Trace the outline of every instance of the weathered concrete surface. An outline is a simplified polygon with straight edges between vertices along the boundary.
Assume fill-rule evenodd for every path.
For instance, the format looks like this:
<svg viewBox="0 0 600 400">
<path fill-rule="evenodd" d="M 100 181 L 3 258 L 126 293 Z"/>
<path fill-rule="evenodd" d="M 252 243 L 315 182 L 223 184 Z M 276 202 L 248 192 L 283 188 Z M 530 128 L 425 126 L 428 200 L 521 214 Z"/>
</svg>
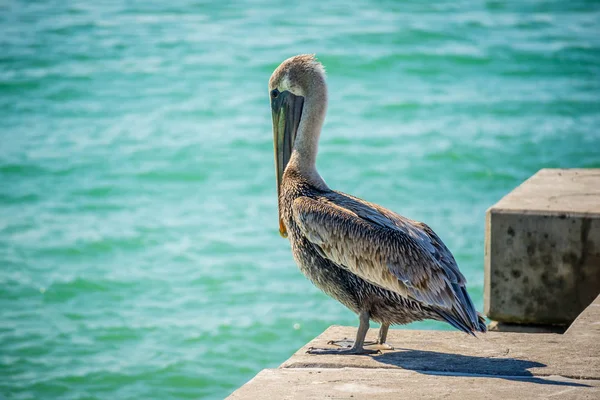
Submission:
<svg viewBox="0 0 600 400">
<path fill-rule="evenodd" d="M 229 399 L 353 399 L 455 399 L 459 400 L 476 399 L 596 399 L 600 398 L 600 380 L 574 380 L 558 376 L 538 377 L 504 377 L 435 375 L 411 371 L 343 368 L 339 369 L 305 368 L 307 369 L 267 369 L 262 371 L 251 381 L 231 395 Z"/>
<path fill-rule="evenodd" d="M 356 328 L 333 326 L 302 348 L 276 370 L 264 370 L 253 379 L 231 395 L 230 399 L 316 399 L 329 398 L 384 399 L 396 398 L 419 399 L 441 398 L 458 399 L 517 398 L 600 399 L 600 295 L 571 326 L 565 334 L 536 334 L 491 332 L 473 338 L 459 332 L 389 330 L 388 343 L 394 346 L 395 350 L 372 356 L 309 355 L 305 352 L 310 347 L 329 347 L 326 341 L 355 336 Z M 367 336 L 372 340 L 377 334 L 373 328 Z"/>
<path fill-rule="evenodd" d="M 513 323 L 536 324 L 570 324 L 577 316 L 600 292 L 600 169 L 543 169 L 510 193 L 488 210 L 486 218 L 485 283 L 485 314 L 493 320 Z"/>
<path fill-rule="evenodd" d="M 458 374 L 483 374 L 487 375 L 538 376 L 560 375 L 565 377 L 579 379 L 600 379 L 600 335 L 570 340 L 570 335 L 510 333 L 489 332 L 475 338 L 459 332 L 435 331 L 390 330 L 387 342 L 396 349 L 371 356 L 332 355 L 328 356 L 317 356 L 305 353 L 310 347 L 325 348 L 329 340 L 338 340 L 346 337 L 353 338 L 356 333 L 356 328 L 350 327 L 332 326 L 297 352 L 280 366 L 284 368 L 341 368 L 345 367 L 360 368 L 404 369 L 416 371 L 439 372 Z M 377 330 L 371 329 L 367 337 L 371 340 L 376 338 Z"/>
</svg>

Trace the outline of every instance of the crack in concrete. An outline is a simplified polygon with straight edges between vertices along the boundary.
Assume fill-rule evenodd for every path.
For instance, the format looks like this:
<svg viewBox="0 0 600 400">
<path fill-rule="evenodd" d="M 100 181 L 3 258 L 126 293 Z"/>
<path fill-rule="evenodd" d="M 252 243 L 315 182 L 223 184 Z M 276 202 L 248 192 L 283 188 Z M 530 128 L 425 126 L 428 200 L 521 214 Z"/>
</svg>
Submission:
<svg viewBox="0 0 600 400">
<path fill-rule="evenodd" d="M 579 294 L 585 293 L 585 291 L 579 289 L 586 284 L 586 277 L 580 272 L 584 269 L 587 257 L 588 251 L 588 238 L 591 227 L 591 219 L 587 218 L 583 218 L 581 223 L 580 240 L 581 244 L 580 255 L 576 266 L 577 276 L 576 282 L 577 292 Z M 585 298 L 581 298 L 581 294 L 578 298 L 580 305 L 584 307 L 588 304 L 589 299 Z"/>
</svg>

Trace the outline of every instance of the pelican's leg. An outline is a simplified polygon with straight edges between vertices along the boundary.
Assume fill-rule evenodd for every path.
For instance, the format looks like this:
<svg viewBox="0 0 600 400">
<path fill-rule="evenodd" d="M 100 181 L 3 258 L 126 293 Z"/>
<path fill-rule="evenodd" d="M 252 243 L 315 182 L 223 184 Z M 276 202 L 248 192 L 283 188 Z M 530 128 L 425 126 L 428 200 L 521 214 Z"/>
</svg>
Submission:
<svg viewBox="0 0 600 400">
<path fill-rule="evenodd" d="M 375 346 L 376 349 L 381 350 L 394 350 L 393 346 L 386 343 L 387 333 L 388 333 L 389 325 L 384 323 L 381 326 L 379 330 L 378 337 L 376 341 L 366 341 L 362 344 L 365 346 Z M 346 348 L 350 348 L 354 345 L 354 341 L 347 338 L 342 339 L 344 340 L 330 341 L 329 340 L 328 344 L 332 344 L 337 346 Z"/>
<path fill-rule="evenodd" d="M 389 327 L 389 324 L 385 323 L 383 324 L 382 324 L 379 330 L 378 337 L 376 344 L 378 349 L 383 350 L 394 350 L 394 348 L 390 345 L 386 343 L 386 340 Z"/>
<path fill-rule="evenodd" d="M 352 354 L 356 355 L 363 354 L 372 354 L 379 353 L 379 350 L 366 349 L 363 347 L 366 334 L 369 328 L 369 312 L 361 312 L 359 316 L 360 323 L 358 329 L 355 341 L 351 348 L 335 349 L 329 349 L 309 348 L 307 353 L 312 354 Z"/>
</svg>

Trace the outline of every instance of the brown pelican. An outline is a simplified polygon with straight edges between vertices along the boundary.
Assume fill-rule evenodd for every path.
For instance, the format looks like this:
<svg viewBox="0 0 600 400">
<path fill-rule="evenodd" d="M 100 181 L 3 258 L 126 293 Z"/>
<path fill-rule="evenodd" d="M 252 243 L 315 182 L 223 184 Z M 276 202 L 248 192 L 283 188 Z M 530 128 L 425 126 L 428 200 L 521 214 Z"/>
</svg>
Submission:
<svg viewBox="0 0 600 400">
<path fill-rule="evenodd" d="M 381 324 L 376 344 L 384 348 L 389 326 L 427 319 L 445 321 L 458 329 L 471 334 L 487 331 L 484 320 L 477 312 L 465 288 L 465 281 L 451 253 L 438 236 L 426 224 L 408 219 L 380 206 L 329 188 L 317 171 L 315 165 L 318 143 L 327 108 L 327 90 L 323 66 L 312 55 L 300 55 L 285 60 L 272 74 L 269 84 L 273 121 L 275 159 L 279 212 L 279 229 L 281 236 L 289 238 L 293 255 L 300 269 L 317 287 L 359 315 L 360 325 L 352 348 L 336 349 L 310 349 L 310 353 L 327 354 L 335 353 L 364 354 L 378 351 L 364 348 L 370 319 Z"/>
</svg>

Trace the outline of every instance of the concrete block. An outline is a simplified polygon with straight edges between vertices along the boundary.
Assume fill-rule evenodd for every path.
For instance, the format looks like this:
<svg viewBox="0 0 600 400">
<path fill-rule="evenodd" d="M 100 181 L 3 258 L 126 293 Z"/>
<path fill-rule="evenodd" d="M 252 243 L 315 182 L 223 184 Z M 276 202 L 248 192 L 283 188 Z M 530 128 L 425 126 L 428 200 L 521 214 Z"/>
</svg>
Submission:
<svg viewBox="0 0 600 400">
<path fill-rule="evenodd" d="M 485 313 L 491 319 L 502 322 L 530 324 L 570 324 L 594 299 L 600 292 L 600 169 L 543 169 L 506 196 L 488 210 L 486 217 L 485 270 Z"/>
</svg>

